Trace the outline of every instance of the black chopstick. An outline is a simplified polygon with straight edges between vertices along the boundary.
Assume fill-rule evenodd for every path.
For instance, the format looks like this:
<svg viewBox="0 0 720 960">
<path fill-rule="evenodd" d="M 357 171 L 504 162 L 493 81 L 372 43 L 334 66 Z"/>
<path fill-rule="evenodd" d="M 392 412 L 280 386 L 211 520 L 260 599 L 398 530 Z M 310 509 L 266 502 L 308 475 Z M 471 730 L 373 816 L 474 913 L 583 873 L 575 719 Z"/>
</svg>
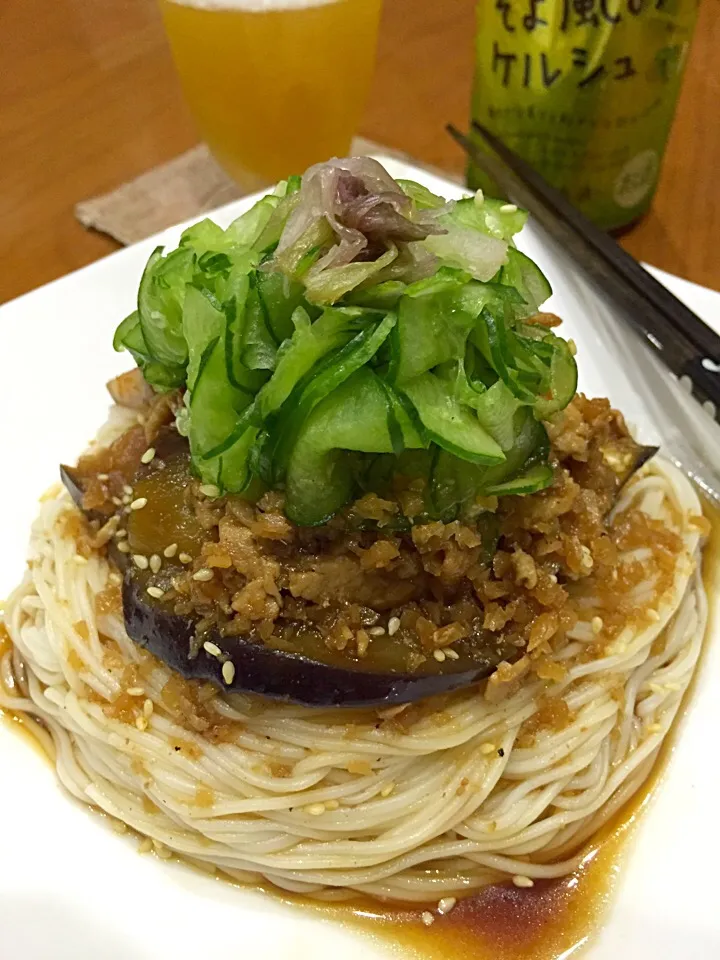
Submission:
<svg viewBox="0 0 720 960">
<path fill-rule="evenodd" d="M 601 290 L 615 301 L 625 316 L 670 370 L 689 387 L 692 394 L 712 417 L 720 410 L 720 381 L 717 362 L 720 358 L 720 338 L 693 313 L 652 277 L 607 235 L 603 233 L 574 208 L 535 171 L 495 137 L 477 124 L 477 129 L 494 151 L 483 150 L 452 126 L 447 129 L 469 156 L 499 184 L 509 197 L 528 209 L 542 226 L 585 271 Z"/>
<path fill-rule="evenodd" d="M 596 227 L 568 201 L 564 195 L 550 184 L 520 156 L 505 145 L 498 137 L 477 121 L 473 121 L 472 126 L 516 175 L 522 179 L 556 214 L 581 235 L 590 245 L 650 303 L 667 316 L 673 325 L 679 325 L 683 335 L 694 343 L 715 362 L 720 362 L 720 338 L 683 303 L 649 273 L 608 234 Z"/>
</svg>

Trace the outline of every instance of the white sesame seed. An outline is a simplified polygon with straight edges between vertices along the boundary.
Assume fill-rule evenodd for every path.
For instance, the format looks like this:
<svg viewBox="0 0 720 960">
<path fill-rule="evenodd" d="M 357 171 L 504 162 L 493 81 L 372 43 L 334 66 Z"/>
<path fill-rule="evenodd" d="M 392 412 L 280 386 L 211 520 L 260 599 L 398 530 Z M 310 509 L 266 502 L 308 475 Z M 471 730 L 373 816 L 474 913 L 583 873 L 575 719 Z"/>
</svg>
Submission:
<svg viewBox="0 0 720 960">
<path fill-rule="evenodd" d="M 123 493 L 126 495 L 131 496 L 133 493 L 133 489 L 130 485 L 126 484 L 123 487 Z"/>
<path fill-rule="evenodd" d="M 445 662 L 446 656 L 444 650 L 438 648 L 433 651 L 433 655 L 437 662 Z"/>
<path fill-rule="evenodd" d="M 224 682 L 228 685 L 232 684 L 235 676 L 235 667 L 232 661 L 226 661 L 222 667 L 222 675 Z"/>
<path fill-rule="evenodd" d="M 130 696 L 135 697 L 144 696 L 145 691 L 143 687 L 138 686 L 132 687 L 127 689 L 126 693 Z"/>
<path fill-rule="evenodd" d="M 154 708 L 153 702 L 149 698 L 144 700 L 143 707 L 143 713 L 146 718 L 149 718 L 153 712 Z"/>
<path fill-rule="evenodd" d="M 177 554 L 178 547 L 177 543 L 173 543 L 166 547 L 163 552 L 164 556 L 169 559 L 175 556 L 176 552 Z"/>
<path fill-rule="evenodd" d="M 202 568 L 193 574 L 192 579 L 196 581 L 205 582 L 212 580 L 214 576 L 214 574 L 212 570 L 208 568 Z"/>
<path fill-rule="evenodd" d="M 323 814 L 326 810 L 325 803 L 315 803 L 309 805 L 305 807 L 305 812 L 313 816 L 318 816 Z"/>
<path fill-rule="evenodd" d="M 138 568 L 138 569 L 145 570 L 148 568 L 149 564 L 148 558 L 144 555 L 136 554 L 138 555 L 133 555 L 132 559 L 134 563 Z"/>
<path fill-rule="evenodd" d="M 388 632 L 389 636 L 393 636 L 397 632 L 400 627 L 400 622 L 399 618 L 395 617 L 391 617 L 388 622 Z"/>
<path fill-rule="evenodd" d="M 101 481 L 102 482 L 108 481 L 109 479 L 109 474 L 105 473 L 102 473 L 97 475 L 97 479 Z"/>
<path fill-rule="evenodd" d="M 130 510 L 139 510 L 144 508 L 147 504 L 147 498 L 141 497 L 134 500 L 130 503 Z"/>
<path fill-rule="evenodd" d="M 79 554 L 75 554 L 73 558 L 74 562 L 79 566 L 87 565 L 88 561 L 87 558 Z"/>
<path fill-rule="evenodd" d="M 154 447 L 149 447 L 143 454 L 140 461 L 144 464 L 148 464 L 154 459 L 156 451 Z"/>
<path fill-rule="evenodd" d="M 148 595 L 156 599 L 160 599 L 164 596 L 164 592 L 161 588 L 154 586 L 149 586 L 146 591 Z"/>
<path fill-rule="evenodd" d="M 430 911 L 422 911 L 421 918 L 424 925 L 429 926 L 434 923 L 434 917 Z"/>
<path fill-rule="evenodd" d="M 386 631 L 384 627 L 380 626 L 372 627 L 368 630 L 369 635 L 375 637 L 384 635 Z"/>
<path fill-rule="evenodd" d="M 570 338 L 567 342 L 568 350 L 572 356 L 576 356 L 577 352 L 577 346 L 574 340 Z"/>
<path fill-rule="evenodd" d="M 504 204 L 499 208 L 501 213 L 512 213 L 517 212 L 517 205 L 510 203 L 506 203 L 508 204 Z"/>
<path fill-rule="evenodd" d="M 133 499 L 132 494 L 125 494 L 122 498 L 121 503 L 126 506 L 130 504 L 132 500 Z"/>
<path fill-rule="evenodd" d="M 598 616 L 594 616 L 591 621 L 591 625 L 593 633 L 597 635 L 602 632 L 604 625 L 602 618 Z"/>
<path fill-rule="evenodd" d="M 209 498 L 216 498 L 220 496 L 220 490 L 216 485 L 212 484 L 204 484 L 200 486 L 200 492 L 205 496 Z"/>
<path fill-rule="evenodd" d="M 480 747 L 480 752 L 485 755 L 488 755 L 496 752 L 497 748 L 496 745 L 488 742 L 485 742 Z"/>
<path fill-rule="evenodd" d="M 474 199 L 475 203 L 480 206 L 484 203 L 485 198 L 484 197 L 484 193 L 482 189 L 478 189 L 475 194 Z"/>
<path fill-rule="evenodd" d="M 123 504 L 122 503 L 121 499 L 114 495 L 111 499 L 112 504 L 119 507 Z"/>
<path fill-rule="evenodd" d="M 115 532 L 115 538 L 119 540 L 127 537 L 129 532 L 125 529 L 121 528 Z"/>
<path fill-rule="evenodd" d="M 458 900 L 454 897 L 444 897 L 439 900 L 437 907 L 438 913 L 444 915 L 450 912 L 455 906 Z"/>
<path fill-rule="evenodd" d="M 160 556 L 154 553 L 150 558 L 149 563 L 151 571 L 156 574 L 160 571 L 162 565 L 162 561 Z"/>
<path fill-rule="evenodd" d="M 530 888 L 534 886 L 534 881 L 530 878 L 526 876 L 522 875 L 516 875 L 511 878 L 513 883 L 516 887 L 525 888 Z"/>
<path fill-rule="evenodd" d="M 124 553 L 129 553 L 131 548 L 129 544 L 126 540 L 122 540 L 117 544 L 117 548 L 119 552 Z"/>
<path fill-rule="evenodd" d="M 380 797 L 386 798 L 391 795 L 395 788 L 395 783 L 389 783 L 382 788 L 380 792 Z"/>
<path fill-rule="evenodd" d="M 210 655 L 217 658 L 222 655 L 222 651 L 216 644 L 211 641 L 205 641 L 203 644 L 203 649 Z"/>
<path fill-rule="evenodd" d="M 192 558 L 189 554 L 185 553 L 180 553 L 178 558 L 182 564 L 188 564 L 192 562 Z"/>
<path fill-rule="evenodd" d="M 135 724 L 137 729 L 141 731 L 147 730 L 148 726 L 148 719 L 144 716 L 140 716 L 136 718 Z"/>
<path fill-rule="evenodd" d="M 459 660 L 459 653 L 452 648 L 446 647 L 444 651 L 446 658 L 453 660 Z"/>
</svg>

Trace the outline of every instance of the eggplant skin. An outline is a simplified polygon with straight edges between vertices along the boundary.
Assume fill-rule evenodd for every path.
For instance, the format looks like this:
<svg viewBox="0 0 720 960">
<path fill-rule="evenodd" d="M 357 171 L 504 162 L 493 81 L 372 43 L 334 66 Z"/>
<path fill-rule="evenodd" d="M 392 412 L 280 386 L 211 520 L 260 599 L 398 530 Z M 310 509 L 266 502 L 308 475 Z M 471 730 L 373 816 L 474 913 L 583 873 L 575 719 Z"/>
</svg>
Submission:
<svg viewBox="0 0 720 960">
<path fill-rule="evenodd" d="M 337 667 L 268 647 L 259 642 L 240 637 L 221 637 L 213 630 L 203 639 L 213 642 L 227 654 L 236 668 L 233 682 L 227 685 L 222 678 L 222 663 L 203 649 L 191 660 L 187 654 L 196 628 L 193 619 L 175 613 L 162 604 L 145 598 L 143 586 L 127 571 L 123 583 L 123 604 L 126 629 L 130 637 L 184 678 L 210 681 L 227 690 L 253 694 L 310 706 L 377 706 L 407 703 L 465 687 L 488 676 L 496 665 L 479 663 L 471 670 L 438 674 L 374 673 L 366 670 Z"/>
</svg>

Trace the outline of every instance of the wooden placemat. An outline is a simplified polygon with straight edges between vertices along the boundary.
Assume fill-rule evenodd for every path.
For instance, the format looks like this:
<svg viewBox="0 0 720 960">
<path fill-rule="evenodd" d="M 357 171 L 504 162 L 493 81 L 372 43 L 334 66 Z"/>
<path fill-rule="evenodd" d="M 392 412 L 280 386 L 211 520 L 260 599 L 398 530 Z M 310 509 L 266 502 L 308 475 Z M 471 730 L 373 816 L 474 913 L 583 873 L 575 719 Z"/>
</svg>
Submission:
<svg viewBox="0 0 720 960">
<path fill-rule="evenodd" d="M 201 144 L 166 163 L 156 167 L 110 192 L 78 203 L 75 208 L 75 216 L 85 227 L 105 233 L 124 245 L 134 243 L 177 223 L 200 216 L 206 212 L 254 191 L 257 185 L 244 186 L 230 179 L 213 157 L 205 144 Z M 448 174 L 420 163 L 403 153 L 362 138 L 356 138 L 351 146 L 353 155 L 380 153 L 400 159 L 447 178 Z"/>
</svg>

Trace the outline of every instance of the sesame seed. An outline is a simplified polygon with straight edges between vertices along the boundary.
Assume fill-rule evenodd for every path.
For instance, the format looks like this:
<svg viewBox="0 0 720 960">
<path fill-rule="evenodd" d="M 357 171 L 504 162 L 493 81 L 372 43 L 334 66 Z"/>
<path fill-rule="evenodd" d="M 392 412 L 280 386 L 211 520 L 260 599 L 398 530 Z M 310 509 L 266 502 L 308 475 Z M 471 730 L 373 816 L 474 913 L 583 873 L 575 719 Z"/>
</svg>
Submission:
<svg viewBox="0 0 720 960">
<path fill-rule="evenodd" d="M 333 811 L 338 809 L 340 805 L 338 801 L 333 799 L 334 800 L 325 801 L 325 806 L 327 811 Z"/>
<path fill-rule="evenodd" d="M 177 543 L 173 543 L 166 547 L 163 552 L 164 557 L 169 559 L 175 556 L 176 552 L 177 554 L 178 547 Z"/>
<path fill-rule="evenodd" d="M 123 487 L 123 493 L 126 495 L 131 496 L 133 493 L 133 489 L 130 485 L 126 484 Z"/>
<path fill-rule="evenodd" d="M 97 475 L 97 479 L 101 481 L 102 482 L 108 481 L 109 479 L 109 474 L 105 473 L 102 473 Z"/>
<path fill-rule="evenodd" d="M 126 693 L 130 696 L 135 697 L 144 696 L 145 691 L 142 687 L 136 686 L 138 687 L 132 687 L 127 689 Z"/>
<path fill-rule="evenodd" d="M 87 558 L 77 553 L 73 558 L 74 562 L 79 566 L 87 565 L 88 562 Z"/>
<path fill-rule="evenodd" d="M 577 351 L 577 345 L 573 339 L 568 339 L 567 343 L 568 349 L 571 355 L 576 357 Z"/>
<path fill-rule="evenodd" d="M 226 661 L 222 667 L 222 675 L 224 682 L 228 685 L 232 684 L 235 676 L 235 667 L 232 661 Z"/>
<path fill-rule="evenodd" d="M 479 206 L 483 204 L 485 199 L 483 189 L 478 189 L 475 194 L 474 199 L 475 203 Z"/>
<path fill-rule="evenodd" d="M 154 586 L 149 586 L 146 591 L 148 595 L 156 599 L 160 599 L 164 596 L 164 592 L 161 588 Z"/>
<path fill-rule="evenodd" d="M 205 641 L 203 644 L 203 649 L 210 655 L 217 658 L 221 656 L 222 652 L 220 648 L 216 644 L 211 641 Z"/>
<path fill-rule="evenodd" d="M 380 797 L 386 798 L 391 795 L 395 788 L 395 783 L 389 783 L 382 788 L 380 792 Z"/>
<path fill-rule="evenodd" d="M 212 570 L 208 568 L 202 568 L 193 574 L 192 579 L 196 581 L 205 582 L 212 580 L 214 576 L 214 574 Z"/>
<path fill-rule="evenodd" d="M 391 617 L 388 622 L 388 626 L 387 631 L 389 636 L 393 636 L 397 632 L 400 627 L 400 622 L 399 618 L 395 617 Z"/>
<path fill-rule="evenodd" d="M 124 553 L 129 553 L 131 548 L 129 544 L 126 540 L 122 540 L 117 544 L 117 548 L 119 552 Z"/>
<path fill-rule="evenodd" d="M 188 564 L 192 562 L 192 558 L 189 554 L 185 553 L 180 553 L 178 558 L 182 564 Z"/>
<path fill-rule="evenodd" d="M 112 504 L 119 507 L 123 504 L 122 503 L 121 499 L 114 495 L 111 499 Z"/>
<path fill-rule="evenodd" d="M 429 926 L 434 923 L 434 917 L 430 911 L 422 911 L 421 918 L 424 925 Z"/>
<path fill-rule="evenodd" d="M 139 510 L 144 508 L 147 504 L 147 498 L 141 497 L 134 500 L 130 503 L 130 510 Z"/>
<path fill-rule="evenodd" d="M 122 583 L 122 579 L 119 573 L 113 571 L 109 574 L 108 578 L 111 584 L 118 585 Z"/>
<path fill-rule="evenodd" d="M 123 495 L 121 503 L 126 506 L 130 504 L 132 500 L 133 499 L 132 494 L 127 494 Z"/>
<path fill-rule="evenodd" d="M 487 742 L 481 745 L 480 750 L 481 754 L 488 755 L 497 752 L 497 746 L 491 743 Z"/>
<path fill-rule="evenodd" d="M 148 568 L 149 564 L 148 557 L 139 554 L 132 557 L 134 563 L 139 569 L 144 570 Z"/>
<path fill-rule="evenodd" d="M 216 485 L 212 484 L 204 484 L 200 486 L 200 492 L 205 496 L 209 498 L 216 498 L 220 496 L 220 490 Z"/>
<path fill-rule="evenodd" d="M 162 561 L 160 556 L 154 553 L 150 558 L 149 563 L 151 571 L 156 574 L 160 571 L 162 565 Z"/>
<path fill-rule="evenodd" d="M 369 635 L 375 637 L 384 635 L 386 632 L 384 627 L 381 626 L 371 627 L 368 631 Z"/>
<path fill-rule="evenodd" d="M 452 648 L 446 647 L 444 651 L 446 658 L 453 660 L 459 660 L 459 653 Z"/>
<path fill-rule="evenodd" d="M 313 816 L 318 816 L 323 814 L 326 810 L 325 803 L 315 803 L 309 805 L 305 807 L 305 812 Z"/>
<path fill-rule="evenodd" d="M 525 888 L 530 888 L 534 886 L 534 881 L 530 878 L 526 876 L 522 875 L 516 875 L 511 878 L 513 883 L 516 887 Z"/>
<path fill-rule="evenodd" d="M 143 713 L 146 718 L 149 718 L 153 712 L 154 708 L 153 702 L 149 698 L 145 700 L 143 706 Z"/>
<path fill-rule="evenodd" d="M 145 731 L 148 727 L 148 719 L 144 716 L 140 716 L 136 718 L 135 723 L 136 728 L 140 731 Z"/>
<path fill-rule="evenodd" d="M 445 662 L 446 656 L 444 650 L 438 648 L 433 651 L 433 655 L 437 662 Z"/>
<path fill-rule="evenodd" d="M 119 540 L 128 537 L 128 531 L 123 528 L 119 528 L 115 533 L 115 538 Z"/>
<path fill-rule="evenodd" d="M 450 912 L 455 906 L 458 900 L 454 897 L 445 897 L 440 899 L 437 906 L 438 913 L 444 915 Z"/>
<path fill-rule="evenodd" d="M 594 616 L 591 621 L 591 625 L 593 633 L 597 635 L 602 632 L 604 625 L 602 618 L 598 616 Z"/>
<path fill-rule="evenodd" d="M 154 447 L 149 447 L 143 454 L 140 461 L 144 464 L 148 464 L 154 459 L 156 451 Z"/>
<path fill-rule="evenodd" d="M 499 208 L 501 213 L 512 213 L 517 212 L 517 205 L 510 203 L 506 203 L 508 204 L 504 204 Z"/>
</svg>

